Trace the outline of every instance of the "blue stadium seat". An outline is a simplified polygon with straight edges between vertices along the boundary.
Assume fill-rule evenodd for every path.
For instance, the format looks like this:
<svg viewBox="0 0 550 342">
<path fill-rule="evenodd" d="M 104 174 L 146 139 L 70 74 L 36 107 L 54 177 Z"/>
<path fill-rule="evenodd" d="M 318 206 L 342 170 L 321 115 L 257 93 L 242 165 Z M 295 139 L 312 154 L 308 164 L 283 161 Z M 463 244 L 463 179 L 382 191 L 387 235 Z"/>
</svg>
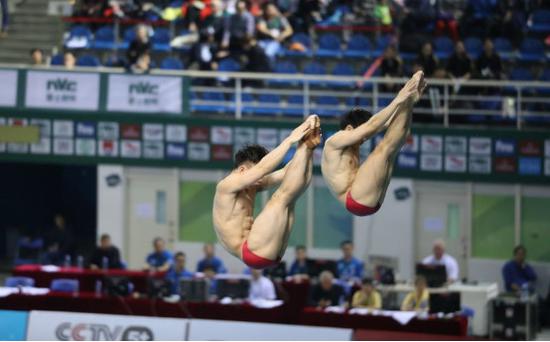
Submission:
<svg viewBox="0 0 550 342">
<path fill-rule="evenodd" d="M 79 281 L 75 279 L 54 279 L 51 283 L 50 290 L 52 291 L 61 292 L 65 292 L 70 293 L 79 291 Z"/>
<path fill-rule="evenodd" d="M 70 30 L 68 37 L 65 39 L 64 46 L 70 49 L 85 49 L 90 48 L 92 41 L 92 34 L 90 30 L 87 26 L 82 25 L 73 26 Z"/>
<path fill-rule="evenodd" d="M 371 99 L 364 96 L 360 96 L 357 100 L 356 105 L 359 107 L 366 108 L 370 108 L 371 106 Z"/>
<path fill-rule="evenodd" d="M 218 71 L 229 72 L 231 72 L 240 71 L 241 67 L 239 63 L 233 59 L 231 58 L 225 58 L 220 61 L 218 67 Z"/>
<path fill-rule="evenodd" d="M 44 244 L 44 239 L 37 239 L 31 240 L 27 238 L 20 238 L 17 242 L 16 247 L 16 251 L 14 259 L 14 265 L 31 264 L 39 263 L 41 251 Z"/>
<path fill-rule="evenodd" d="M 282 61 L 276 63 L 274 70 L 275 73 L 286 74 L 295 74 L 298 72 L 295 64 L 289 61 Z M 278 80 L 274 79 L 272 80 L 268 80 L 268 85 L 275 86 L 282 86 L 289 87 L 296 86 L 300 83 L 298 81 L 286 80 Z"/>
<path fill-rule="evenodd" d="M 520 60 L 523 62 L 535 62 L 544 61 L 545 57 L 544 46 L 541 40 L 531 38 L 527 38 L 523 40 L 523 41 L 520 47 Z"/>
<path fill-rule="evenodd" d="M 5 279 L 4 287 L 34 287 L 35 281 L 33 278 L 25 277 L 9 277 Z"/>
<path fill-rule="evenodd" d="M 284 56 L 297 57 L 303 57 L 307 56 L 309 57 L 312 55 L 311 50 L 311 46 L 312 46 L 310 37 L 307 34 L 303 33 L 298 33 L 294 35 L 293 35 L 291 39 L 291 43 L 299 43 L 303 45 L 306 49 L 307 50 L 303 52 L 299 51 L 295 51 L 287 49 L 282 50 L 281 54 Z"/>
<path fill-rule="evenodd" d="M 389 46 L 392 41 L 393 37 L 390 35 L 382 35 L 384 36 L 379 36 L 376 41 L 376 46 L 373 52 L 373 57 L 378 57 L 382 55 L 385 49 Z"/>
<path fill-rule="evenodd" d="M 171 50 L 170 41 L 170 32 L 168 29 L 164 28 L 158 28 L 154 30 L 154 34 L 152 38 L 152 46 L 154 51 L 168 52 Z"/>
<path fill-rule="evenodd" d="M 469 37 L 464 40 L 464 42 L 465 48 L 469 56 L 473 59 L 477 59 L 481 53 L 483 49 L 483 44 L 481 40 L 479 38 L 475 37 Z"/>
<path fill-rule="evenodd" d="M 160 68 L 166 70 L 180 70 L 184 69 L 184 66 L 181 60 L 177 58 L 173 57 L 167 57 L 162 60 L 162 61 L 160 65 Z"/>
<path fill-rule="evenodd" d="M 372 45 L 367 37 L 361 34 L 354 34 L 348 43 L 346 51 L 344 52 L 344 56 L 350 58 L 368 58 L 372 49 Z"/>
<path fill-rule="evenodd" d="M 136 36 L 135 27 L 130 27 L 125 30 L 123 36 L 123 41 L 119 43 L 119 49 L 128 49 L 128 48 L 130 44 L 135 38 Z"/>
<path fill-rule="evenodd" d="M 315 54 L 317 57 L 338 58 L 342 57 L 341 46 L 341 41 L 340 37 L 335 34 L 331 33 L 327 33 L 322 35 L 319 39 L 319 47 Z"/>
<path fill-rule="evenodd" d="M 348 63 L 338 63 L 334 68 L 331 75 L 338 76 L 357 76 L 352 66 Z M 328 85 L 329 87 L 340 88 L 347 88 L 347 89 L 355 87 L 355 82 L 351 81 L 335 81 L 333 82 L 329 82 Z"/>
<path fill-rule="evenodd" d="M 64 65 L 64 58 L 63 54 L 57 54 L 52 56 L 50 64 L 53 66 L 60 66 Z"/>
<path fill-rule="evenodd" d="M 495 50 L 503 60 L 510 60 L 515 58 L 515 54 L 511 43 L 508 39 L 500 37 L 498 38 L 497 38 L 493 41 Z"/>
<path fill-rule="evenodd" d="M 256 115 L 277 115 L 282 113 L 283 111 L 281 107 L 281 99 L 280 95 L 272 94 L 260 94 L 258 98 L 258 106 L 254 110 Z"/>
<path fill-rule="evenodd" d="M 232 106 L 228 105 L 225 98 L 224 93 L 218 92 L 203 92 L 202 95 L 202 101 L 209 102 L 208 104 L 194 104 L 193 107 L 196 111 L 203 112 L 213 112 L 222 114 L 223 113 L 228 113 L 232 110 Z"/>
<path fill-rule="evenodd" d="M 316 106 L 314 112 L 320 116 L 326 117 L 330 117 L 339 116 L 342 111 L 338 107 L 340 103 L 337 97 L 331 96 L 319 96 L 315 101 Z"/>
<path fill-rule="evenodd" d="M 317 62 L 309 62 L 305 67 L 303 71 L 305 75 L 325 75 L 326 73 L 325 67 L 321 64 Z M 309 84 L 313 86 L 324 86 L 326 82 L 322 81 L 309 81 Z"/>
<path fill-rule="evenodd" d="M 433 42 L 436 57 L 442 59 L 447 59 L 453 52 L 454 48 L 454 44 L 452 40 L 450 38 L 446 37 L 437 37 Z"/>
<path fill-rule="evenodd" d="M 524 68 L 515 68 L 510 72 L 509 79 L 513 81 L 533 81 L 534 79 L 533 74 L 528 69 Z M 517 89 L 514 87 L 505 87 L 505 92 L 513 94 L 517 94 Z M 523 88 L 522 91 L 523 94 L 528 93 L 532 93 L 536 90 L 533 88 Z"/>
<path fill-rule="evenodd" d="M 88 67 L 97 67 L 101 66 L 101 64 L 99 60 L 96 56 L 92 55 L 81 55 L 83 56 L 78 57 L 76 63 L 77 66 Z"/>
<path fill-rule="evenodd" d="M 93 48 L 100 50 L 108 50 L 116 48 L 115 35 L 113 28 L 110 26 L 103 26 L 98 29 L 95 33 L 94 38 Z"/>
<path fill-rule="evenodd" d="M 535 90 L 537 90 L 537 93 L 545 95 L 550 95 L 550 73 L 550 69 L 545 69 L 542 74 L 539 80 L 545 82 L 549 85 L 549 87 L 539 87 Z"/>
<path fill-rule="evenodd" d="M 529 31 L 539 33 L 550 33 L 550 10 L 539 10 L 532 13 L 532 23 L 530 27 L 529 26 Z"/>
<path fill-rule="evenodd" d="M 297 117 L 303 117 L 304 113 L 304 109 L 303 105 L 304 101 L 304 97 L 301 95 L 292 95 L 287 98 L 287 105 L 292 106 L 291 108 L 287 107 L 283 108 L 282 112 L 284 116 L 285 115 Z"/>
</svg>

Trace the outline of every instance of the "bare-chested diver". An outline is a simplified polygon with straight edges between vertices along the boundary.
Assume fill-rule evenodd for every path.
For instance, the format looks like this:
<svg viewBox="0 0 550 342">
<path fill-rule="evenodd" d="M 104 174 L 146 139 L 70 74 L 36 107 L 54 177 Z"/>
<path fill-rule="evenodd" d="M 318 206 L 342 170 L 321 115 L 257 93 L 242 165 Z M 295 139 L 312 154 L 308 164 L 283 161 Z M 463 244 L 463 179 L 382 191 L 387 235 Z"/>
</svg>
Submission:
<svg viewBox="0 0 550 342">
<path fill-rule="evenodd" d="M 247 146 L 236 153 L 234 170 L 217 184 L 213 207 L 213 217 L 214 227 L 220 242 L 230 253 L 240 258 L 250 267 L 261 269 L 278 263 L 285 252 L 293 223 L 295 202 L 308 186 L 312 176 L 312 158 L 313 150 L 320 142 L 320 122 L 317 116 L 311 115 L 286 138 L 280 145 L 270 152 L 258 145 Z M 281 184 L 257 217 L 253 217 L 255 199 L 257 192 Z M 280 165 L 290 148 L 297 143 L 296 151 L 292 159 L 284 168 L 273 172 L 276 167 Z"/>
<path fill-rule="evenodd" d="M 352 213 L 358 216 L 372 215 L 378 211 L 384 199 L 387 188 L 389 184 L 395 159 L 409 134 L 412 116 L 412 107 L 422 94 L 426 86 L 423 71 L 418 71 L 404 86 L 393 101 L 385 108 L 375 115 L 363 109 L 355 108 L 343 116 L 340 123 L 340 130 L 333 135 L 325 142 L 322 161 L 322 170 L 323 176 L 331 191 L 342 204 Z M 359 148 L 361 144 L 386 128 L 385 135 L 363 164 L 359 164 Z"/>
</svg>

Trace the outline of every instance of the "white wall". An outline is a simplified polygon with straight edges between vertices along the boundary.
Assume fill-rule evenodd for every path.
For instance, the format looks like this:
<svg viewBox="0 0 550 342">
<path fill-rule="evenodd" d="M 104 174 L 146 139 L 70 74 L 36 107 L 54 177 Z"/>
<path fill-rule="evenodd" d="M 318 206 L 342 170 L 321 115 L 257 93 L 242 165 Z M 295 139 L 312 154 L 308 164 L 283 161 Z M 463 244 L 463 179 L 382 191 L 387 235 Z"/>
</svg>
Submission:
<svg viewBox="0 0 550 342">
<path fill-rule="evenodd" d="M 106 233 L 110 235 L 113 243 L 121 249 L 121 254 L 124 255 L 125 247 L 124 229 L 125 215 L 125 186 L 124 167 L 116 165 L 98 165 L 97 170 L 97 236 Z M 121 178 L 121 182 L 117 186 L 111 187 L 107 185 L 106 177 L 111 175 L 117 175 Z"/>
</svg>

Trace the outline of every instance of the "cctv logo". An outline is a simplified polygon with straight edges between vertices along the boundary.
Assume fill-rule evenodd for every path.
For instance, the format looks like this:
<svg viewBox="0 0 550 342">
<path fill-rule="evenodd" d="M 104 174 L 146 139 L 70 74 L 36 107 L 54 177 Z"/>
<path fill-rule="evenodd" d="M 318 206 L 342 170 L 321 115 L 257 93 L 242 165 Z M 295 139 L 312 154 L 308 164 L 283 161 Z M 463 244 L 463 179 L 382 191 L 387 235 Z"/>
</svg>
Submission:
<svg viewBox="0 0 550 342">
<path fill-rule="evenodd" d="M 115 326 L 112 330 L 107 324 L 89 324 L 81 323 L 72 325 L 68 321 L 59 325 L 56 329 L 55 333 L 58 340 L 63 341 L 75 340 L 76 341 L 88 341 L 92 340 L 99 341 L 99 340 L 108 341 L 126 340 L 129 341 L 150 341 L 154 340 L 154 336 L 152 332 L 149 328 L 141 326 L 133 326 L 127 327 L 124 331 L 122 326 Z"/>
</svg>

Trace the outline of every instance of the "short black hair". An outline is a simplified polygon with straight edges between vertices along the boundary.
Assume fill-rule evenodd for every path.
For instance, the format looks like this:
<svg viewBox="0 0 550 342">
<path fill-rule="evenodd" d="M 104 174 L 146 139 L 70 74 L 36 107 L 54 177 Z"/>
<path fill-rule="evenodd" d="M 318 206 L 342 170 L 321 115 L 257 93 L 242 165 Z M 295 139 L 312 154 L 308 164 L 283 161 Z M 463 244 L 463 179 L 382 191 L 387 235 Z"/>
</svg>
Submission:
<svg viewBox="0 0 550 342">
<path fill-rule="evenodd" d="M 370 111 L 360 108 L 353 108 L 348 112 L 341 117 L 340 122 L 340 129 L 343 130 L 349 125 L 355 128 L 368 121 L 372 115 Z"/>
<path fill-rule="evenodd" d="M 365 278 L 362 280 L 362 284 L 365 285 L 372 285 L 370 286 L 374 285 L 374 282 L 372 278 Z"/>
<path fill-rule="evenodd" d="M 39 52 L 43 54 L 43 50 L 39 48 L 32 48 L 30 51 L 30 53 L 31 57 L 34 53 L 38 51 Z"/>
<path fill-rule="evenodd" d="M 102 241 L 106 239 L 110 239 L 110 235 L 108 234 L 103 234 L 100 236 L 100 240 Z"/>
<path fill-rule="evenodd" d="M 340 247 L 344 247 L 342 246 L 349 244 L 353 246 L 353 242 L 349 240 L 345 240 L 340 243 Z"/>
<path fill-rule="evenodd" d="M 154 237 L 153 244 L 154 245 L 156 245 L 156 243 L 161 241 L 164 242 L 164 239 L 160 237 L 156 237 L 155 239 Z"/>
<path fill-rule="evenodd" d="M 521 245 L 518 245 L 514 248 L 513 253 L 514 257 L 520 250 L 523 250 L 525 254 L 527 251 L 525 247 L 526 246 Z"/>
<path fill-rule="evenodd" d="M 181 256 L 185 257 L 186 256 L 185 253 L 180 251 L 181 252 L 177 252 L 174 256 L 174 260 L 175 259 Z"/>
<path fill-rule="evenodd" d="M 297 245 L 295 248 L 296 251 L 301 250 L 306 250 L 306 247 L 303 245 Z"/>
<path fill-rule="evenodd" d="M 246 145 L 237 152 L 235 156 L 234 167 L 235 168 L 239 167 L 242 163 L 251 162 L 255 164 L 259 162 L 268 152 L 266 148 L 260 145 L 253 144 L 251 145 Z"/>
</svg>

